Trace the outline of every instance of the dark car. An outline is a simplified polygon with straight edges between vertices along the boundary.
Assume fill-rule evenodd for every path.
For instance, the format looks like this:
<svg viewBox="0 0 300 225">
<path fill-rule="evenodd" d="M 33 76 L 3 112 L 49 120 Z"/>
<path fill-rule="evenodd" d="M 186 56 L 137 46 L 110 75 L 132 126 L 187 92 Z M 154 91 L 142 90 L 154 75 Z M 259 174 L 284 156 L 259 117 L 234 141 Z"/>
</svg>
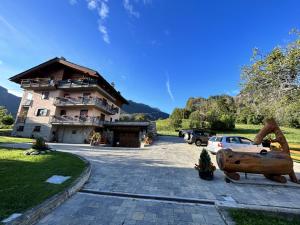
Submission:
<svg viewBox="0 0 300 225">
<path fill-rule="evenodd" d="M 192 132 L 192 130 L 190 129 L 182 129 L 178 130 L 175 130 L 178 132 L 178 136 L 180 137 L 184 137 L 185 133 Z"/>
<path fill-rule="evenodd" d="M 197 145 L 195 146 L 207 145 L 210 137 L 216 134 L 216 133 L 206 130 L 193 130 L 190 132 L 186 132 L 184 136 L 184 140 L 189 144 L 191 144 L 195 143 Z"/>
</svg>

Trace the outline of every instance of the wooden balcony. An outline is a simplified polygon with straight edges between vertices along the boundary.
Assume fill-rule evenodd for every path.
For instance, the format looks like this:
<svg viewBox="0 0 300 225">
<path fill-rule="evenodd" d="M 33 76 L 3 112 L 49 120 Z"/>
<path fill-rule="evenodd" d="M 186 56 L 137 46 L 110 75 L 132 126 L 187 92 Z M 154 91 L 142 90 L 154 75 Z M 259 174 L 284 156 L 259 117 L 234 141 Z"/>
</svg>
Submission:
<svg viewBox="0 0 300 225">
<path fill-rule="evenodd" d="M 98 126 L 102 127 L 104 123 L 105 122 L 99 119 L 101 118 L 97 117 L 85 117 L 77 116 L 73 117 L 67 116 L 53 116 L 51 119 L 51 124 L 54 125 L 68 125 L 87 126 Z"/>
<path fill-rule="evenodd" d="M 40 90 L 54 90 L 56 87 L 56 81 L 46 78 L 38 78 L 34 79 L 23 79 L 21 82 L 21 88 L 25 89 Z"/>
<path fill-rule="evenodd" d="M 99 85 L 96 80 L 90 79 L 76 80 L 72 80 L 68 79 L 70 80 L 64 80 L 58 81 L 57 86 L 57 87 L 61 89 L 74 90 L 80 91 L 81 89 L 82 91 L 89 90 L 95 90 L 99 92 L 107 98 L 114 102 L 117 100 L 105 90 L 101 87 Z"/>
<path fill-rule="evenodd" d="M 80 106 L 92 106 L 96 107 L 102 111 L 107 114 L 114 115 L 119 112 L 119 108 L 115 108 L 109 105 L 100 99 L 98 98 L 83 97 L 81 98 L 69 98 L 57 97 L 54 102 L 54 105 L 57 106 L 61 107 Z"/>
</svg>

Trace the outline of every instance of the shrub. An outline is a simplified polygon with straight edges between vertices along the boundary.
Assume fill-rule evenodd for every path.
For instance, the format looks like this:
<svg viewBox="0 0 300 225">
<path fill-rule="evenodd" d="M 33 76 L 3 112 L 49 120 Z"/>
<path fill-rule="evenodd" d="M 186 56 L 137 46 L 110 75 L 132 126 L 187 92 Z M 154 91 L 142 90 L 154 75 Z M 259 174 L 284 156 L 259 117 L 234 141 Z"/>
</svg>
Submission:
<svg viewBox="0 0 300 225">
<path fill-rule="evenodd" d="M 204 126 L 204 123 L 205 119 L 206 119 L 204 114 L 203 114 L 198 110 L 193 112 L 192 112 L 189 117 L 190 121 L 189 126 L 191 128 L 199 128 Z"/>
<path fill-rule="evenodd" d="M 98 132 L 92 131 L 89 139 L 90 140 L 90 144 L 93 145 L 98 144 L 100 142 L 101 138 L 101 134 Z"/>
<path fill-rule="evenodd" d="M 198 166 L 196 163 L 195 168 L 201 172 L 212 172 L 216 170 L 216 168 L 211 161 L 211 159 L 206 149 L 203 149 L 200 155 L 199 162 Z"/>
<path fill-rule="evenodd" d="M 151 144 L 152 143 L 154 138 L 154 134 L 152 132 L 148 132 L 145 136 L 144 142 L 147 144 Z"/>
<path fill-rule="evenodd" d="M 49 148 L 46 144 L 44 139 L 42 138 L 44 137 L 37 137 L 34 142 L 32 146 L 32 148 L 38 151 L 48 150 Z"/>
<path fill-rule="evenodd" d="M 176 129 L 181 127 L 182 125 L 182 119 L 175 119 L 171 118 L 170 121 L 170 125 L 174 128 Z"/>
<path fill-rule="evenodd" d="M 14 117 L 13 119 L 12 115 L 7 115 L 3 116 L 1 120 L 2 124 L 7 125 L 12 125 L 14 122 Z"/>
</svg>

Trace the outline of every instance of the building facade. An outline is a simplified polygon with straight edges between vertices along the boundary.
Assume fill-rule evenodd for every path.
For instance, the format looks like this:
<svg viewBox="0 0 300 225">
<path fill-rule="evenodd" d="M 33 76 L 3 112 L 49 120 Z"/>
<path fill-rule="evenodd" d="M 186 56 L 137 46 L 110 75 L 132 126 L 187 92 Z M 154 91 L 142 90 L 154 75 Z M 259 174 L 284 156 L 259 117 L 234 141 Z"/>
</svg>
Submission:
<svg viewBox="0 0 300 225">
<path fill-rule="evenodd" d="M 122 123 L 118 121 L 120 116 L 120 110 L 123 104 L 128 104 L 127 100 L 110 84 L 96 71 L 73 63 L 68 61 L 64 58 L 55 58 L 50 60 L 10 78 L 10 80 L 19 84 L 24 91 L 17 115 L 13 130 L 13 136 L 30 137 L 42 137 L 48 141 L 71 143 L 88 143 L 90 134 L 94 131 L 102 133 L 103 141 L 113 146 L 139 147 L 142 136 L 146 132 L 149 124 L 145 123 Z"/>
</svg>

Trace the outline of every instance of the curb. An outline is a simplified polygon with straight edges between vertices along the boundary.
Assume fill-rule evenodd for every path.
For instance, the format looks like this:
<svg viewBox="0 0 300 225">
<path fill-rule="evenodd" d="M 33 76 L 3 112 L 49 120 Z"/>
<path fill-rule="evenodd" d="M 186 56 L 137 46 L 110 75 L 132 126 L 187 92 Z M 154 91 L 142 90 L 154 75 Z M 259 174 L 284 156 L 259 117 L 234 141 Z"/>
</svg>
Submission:
<svg viewBox="0 0 300 225">
<path fill-rule="evenodd" d="M 215 201 L 211 200 L 203 199 L 190 198 L 174 197 L 155 195 L 135 194 L 120 192 L 109 192 L 97 191 L 89 189 L 82 189 L 82 190 L 78 192 L 83 193 L 85 193 L 98 195 L 107 196 L 121 197 L 126 198 L 130 198 L 146 200 L 166 201 L 172 202 L 183 203 L 201 204 L 206 205 L 211 205 L 211 206 L 215 205 Z"/>
<path fill-rule="evenodd" d="M 71 153 L 68 153 L 75 156 L 84 161 L 87 166 L 80 176 L 67 188 L 59 193 L 45 200 L 45 201 L 38 205 L 26 211 L 19 217 L 14 220 L 4 224 L 7 225 L 32 225 L 36 223 L 41 219 L 47 215 L 53 210 L 59 206 L 78 191 L 80 190 L 87 181 L 89 179 L 91 171 L 91 163 L 82 157 Z"/>
</svg>

